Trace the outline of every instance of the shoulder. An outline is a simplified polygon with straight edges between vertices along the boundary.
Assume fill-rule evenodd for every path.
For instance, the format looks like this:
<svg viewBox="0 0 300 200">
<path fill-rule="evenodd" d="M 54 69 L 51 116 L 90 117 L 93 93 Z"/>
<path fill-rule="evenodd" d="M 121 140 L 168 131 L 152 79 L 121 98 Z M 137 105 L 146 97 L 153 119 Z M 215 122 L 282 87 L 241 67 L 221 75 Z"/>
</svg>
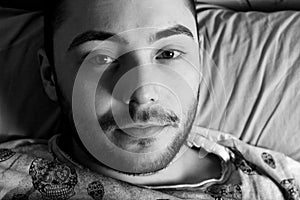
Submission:
<svg viewBox="0 0 300 200">
<path fill-rule="evenodd" d="M 17 140 L 9 141 L 4 143 L 0 143 L 0 161 L 4 162 L 6 159 L 7 155 L 18 154 L 16 155 L 22 156 L 20 155 L 31 157 L 39 157 L 47 159 L 51 159 L 52 157 L 51 153 L 48 150 L 48 141 L 46 140 L 25 139 L 19 139 L 21 140 Z"/>
</svg>

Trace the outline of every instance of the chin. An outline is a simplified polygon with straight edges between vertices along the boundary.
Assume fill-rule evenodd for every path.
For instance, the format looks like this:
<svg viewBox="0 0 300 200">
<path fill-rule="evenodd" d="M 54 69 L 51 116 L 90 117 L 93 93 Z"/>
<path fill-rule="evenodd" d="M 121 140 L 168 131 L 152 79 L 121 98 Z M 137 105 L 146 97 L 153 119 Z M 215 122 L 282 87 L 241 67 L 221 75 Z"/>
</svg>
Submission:
<svg viewBox="0 0 300 200">
<path fill-rule="evenodd" d="M 186 139 L 186 133 L 180 129 L 176 128 L 168 129 L 162 131 L 158 136 L 144 139 L 129 139 L 126 137 L 127 140 L 121 140 L 119 136 L 118 143 L 114 143 L 118 146 L 126 151 L 133 153 L 136 153 L 136 157 L 135 164 L 136 168 L 132 170 L 139 174 L 152 173 L 163 169 L 167 167 L 168 165 L 173 159 L 179 151 Z M 150 155 L 146 153 L 152 153 Z"/>
</svg>

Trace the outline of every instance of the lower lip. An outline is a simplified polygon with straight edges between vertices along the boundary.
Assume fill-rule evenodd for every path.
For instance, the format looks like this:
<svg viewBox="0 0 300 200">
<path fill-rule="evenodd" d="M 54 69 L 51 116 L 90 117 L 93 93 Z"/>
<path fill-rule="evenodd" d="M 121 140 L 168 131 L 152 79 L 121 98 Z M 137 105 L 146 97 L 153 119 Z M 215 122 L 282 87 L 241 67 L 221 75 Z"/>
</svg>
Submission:
<svg viewBox="0 0 300 200">
<path fill-rule="evenodd" d="M 163 126 L 151 126 L 153 127 L 141 128 L 134 128 L 118 129 L 120 131 L 124 133 L 133 137 L 142 138 L 147 138 L 152 137 L 160 133 L 165 127 Z"/>
</svg>

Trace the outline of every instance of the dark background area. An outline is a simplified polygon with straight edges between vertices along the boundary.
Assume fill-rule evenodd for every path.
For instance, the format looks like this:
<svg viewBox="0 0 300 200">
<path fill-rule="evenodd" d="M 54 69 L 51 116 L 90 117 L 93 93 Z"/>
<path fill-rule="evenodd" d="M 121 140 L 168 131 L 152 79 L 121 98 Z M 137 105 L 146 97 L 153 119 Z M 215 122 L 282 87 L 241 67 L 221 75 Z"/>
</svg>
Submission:
<svg viewBox="0 0 300 200">
<path fill-rule="evenodd" d="M 15 8 L 27 10 L 32 11 L 42 10 L 46 1 L 44 0 L 0 0 L 0 6 L 2 7 Z"/>
</svg>

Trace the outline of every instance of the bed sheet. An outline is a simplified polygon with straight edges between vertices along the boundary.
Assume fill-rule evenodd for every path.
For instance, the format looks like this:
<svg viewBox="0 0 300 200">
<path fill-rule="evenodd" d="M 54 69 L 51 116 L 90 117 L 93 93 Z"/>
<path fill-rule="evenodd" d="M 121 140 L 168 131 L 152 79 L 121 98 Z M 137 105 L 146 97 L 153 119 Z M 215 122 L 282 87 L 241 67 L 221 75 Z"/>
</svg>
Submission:
<svg viewBox="0 0 300 200">
<path fill-rule="evenodd" d="M 287 11 L 270 13 L 252 12 L 235 12 L 211 6 L 198 4 L 198 20 L 201 43 L 203 62 L 202 66 L 203 80 L 201 86 L 201 90 L 197 120 L 199 126 L 232 134 L 251 144 L 280 151 L 300 161 L 300 50 L 300 12 Z"/>
</svg>

